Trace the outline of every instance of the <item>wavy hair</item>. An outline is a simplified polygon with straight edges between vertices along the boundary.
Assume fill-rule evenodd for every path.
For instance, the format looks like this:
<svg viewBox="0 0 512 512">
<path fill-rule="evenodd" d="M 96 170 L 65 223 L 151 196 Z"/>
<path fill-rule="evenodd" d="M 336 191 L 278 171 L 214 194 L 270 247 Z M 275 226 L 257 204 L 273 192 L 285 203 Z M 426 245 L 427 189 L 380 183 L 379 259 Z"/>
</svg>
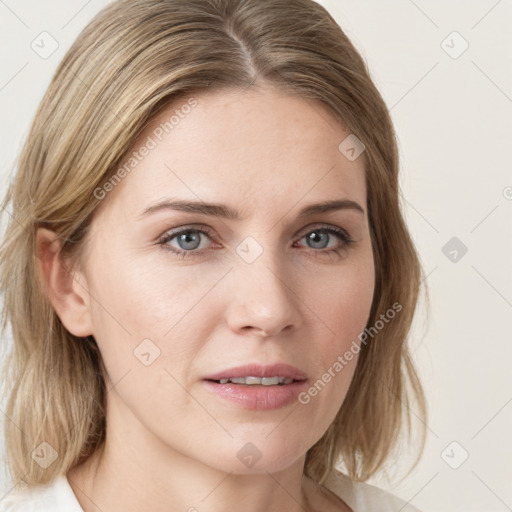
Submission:
<svg viewBox="0 0 512 512">
<path fill-rule="evenodd" d="M 162 109 L 183 96 L 204 92 L 248 87 L 259 79 L 308 100 L 321 101 L 336 120 L 363 142 L 370 231 L 376 271 L 375 289 L 367 327 L 374 326 L 394 302 L 403 306 L 399 314 L 361 347 L 353 380 L 337 416 L 321 438 L 307 452 L 304 473 L 320 484 L 337 465 L 343 464 L 352 480 L 366 480 L 383 468 L 404 428 L 411 435 L 411 407 L 415 407 L 415 416 L 426 421 L 425 396 L 408 347 L 408 338 L 421 287 L 422 267 L 401 212 L 397 140 L 388 110 L 371 78 L 366 63 L 331 15 L 313 0 L 117 0 L 105 7 L 82 31 L 60 63 L 39 106 L 18 159 L 16 174 L 10 183 L 2 207 L 11 211 L 0 252 L 0 285 L 3 291 L 2 332 L 11 325 L 13 343 L 4 364 L 3 389 L 7 399 L 5 429 L 7 464 L 14 483 L 45 484 L 83 462 L 105 444 L 106 391 L 102 356 L 93 337 L 78 338 L 66 330 L 51 304 L 38 271 L 35 241 L 38 227 L 54 230 L 62 244 L 62 254 L 70 255 L 78 266 L 88 239 L 88 229 L 101 200 L 93 192 L 109 180 L 140 133 Z M 48 442 L 60 456 L 45 470 L 30 456 L 41 442 Z M 426 431 L 423 427 L 420 451 L 415 466 L 424 448 Z"/>
</svg>

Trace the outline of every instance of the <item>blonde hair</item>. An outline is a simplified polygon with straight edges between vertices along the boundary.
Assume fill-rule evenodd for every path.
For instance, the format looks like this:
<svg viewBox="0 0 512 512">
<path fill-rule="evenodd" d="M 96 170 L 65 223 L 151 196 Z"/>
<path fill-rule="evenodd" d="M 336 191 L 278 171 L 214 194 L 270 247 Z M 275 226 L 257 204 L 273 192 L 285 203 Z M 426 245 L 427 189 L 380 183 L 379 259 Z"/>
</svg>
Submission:
<svg viewBox="0 0 512 512">
<path fill-rule="evenodd" d="M 306 99 L 321 101 L 332 115 L 364 144 L 368 212 L 376 273 L 375 290 L 367 327 L 373 326 L 392 303 L 401 304 L 401 311 L 361 348 L 355 373 L 343 405 L 323 437 L 307 451 L 304 473 L 321 484 L 332 469 L 342 462 L 351 478 L 364 481 L 376 473 L 390 456 L 404 425 L 411 434 L 411 404 L 415 402 L 417 418 L 426 419 L 425 397 L 406 342 L 417 303 L 423 270 L 401 213 L 398 177 L 398 151 L 394 130 L 386 105 L 373 83 L 363 59 L 327 10 L 311 0 L 118 0 L 107 6 L 87 25 L 62 60 L 40 104 L 19 159 L 17 172 L 6 194 L 3 207 L 11 206 L 11 216 L 0 253 L 0 284 L 5 294 L 1 331 L 10 323 L 14 345 L 5 363 L 4 390 L 7 395 L 5 434 L 7 461 L 15 486 L 24 480 L 29 486 L 48 482 L 89 458 L 105 441 L 106 392 L 101 354 L 93 337 L 80 338 L 68 333 L 51 305 L 37 269 L 35 237 L 38 226 L 54 230 L 62 242 L 62 253 L 76 257 L 77 265 L 83 256 L 89 227 L 100 201 L 93 192 L 108 181 L 143 128 L 164 108 L 181 97 L 195 93 L 248 87 L 258 78 Z M 41 442 L 49 442 L 59 456 L 47 469 L 37 464 L 30 455 Z M 425 431 L 423 427 L 420 455 L 424 448 Z"/>
</svg>

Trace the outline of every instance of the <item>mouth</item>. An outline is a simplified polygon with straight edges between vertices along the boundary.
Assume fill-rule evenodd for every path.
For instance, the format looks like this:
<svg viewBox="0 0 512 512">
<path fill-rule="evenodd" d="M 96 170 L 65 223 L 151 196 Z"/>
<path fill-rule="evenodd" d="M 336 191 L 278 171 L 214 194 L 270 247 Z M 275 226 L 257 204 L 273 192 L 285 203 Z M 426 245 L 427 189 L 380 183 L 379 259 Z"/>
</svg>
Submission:
<svg viewBox="0 0 512 512">
<path fill-rule="evenodd" d="M 211 379 L 204 379 L 211 382 L 215 382 L 219 384 L 232 384 L 244 386 L 283 386 L 291 384 L 295 382 L 302 382 L 306 379 L 298 380 L 282 376 L 266 377 L 261 378 L 254 376 L 245 376 L 247 377 L 230 378 L 226 378 L 217 380 Z"/>
<path fill-rule="evenodd" d="M 294 366 L 282 363 L 277 363 L 270 365 L 250 364 L 229 369 L 205 377 L 204 380 L 215 382 L 221 384 L 231 384 L 247 386 L 282 386 L 291 384 L 295 382 L 301 382 L 307 380 L 306 374 Z"/>
<path fill-rule="evenodd" d="M 279 363 L 267 366 L 252 364 L 221 371 L 216 374 L 207 376 L 203 380 L 209 391 L 222 400 L 230 402 L 241 408 L 257 411 L 263 411 L 276 409 L 295 403 L 300 392 L 304 390 L 308 379 L 306 374 L 293 366 Z"/>
</svg>

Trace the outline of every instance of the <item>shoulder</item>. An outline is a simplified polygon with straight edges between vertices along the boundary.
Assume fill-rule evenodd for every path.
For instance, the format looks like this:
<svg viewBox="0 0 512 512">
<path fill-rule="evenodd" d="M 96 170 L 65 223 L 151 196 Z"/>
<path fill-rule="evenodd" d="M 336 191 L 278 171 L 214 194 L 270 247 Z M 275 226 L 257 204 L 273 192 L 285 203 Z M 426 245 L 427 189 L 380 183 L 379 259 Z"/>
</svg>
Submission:
<svg viewBox="0 0 512 512">
<path fill-rule="evenodd" d="M 76 499 L 66 477 L 62 475 L 54 479 L 50 484 L 34 486 L 27 486 L 11 490 L 5 497 L 0 500 L 0 512 L 58 512 L 62 511 L 71 512 L 83 512 Z"/>
<path fill-rule="evenodd" d="M 48 494 L 48 490 L 46 486 L 40 486 L 36 487 L 22 487 L 11 490 L 0 502 L 0 512 L 30 512 L 35 511 L 35 505 L 46 499 Z"/>
<path fill-rule="evenodd" d="M 359 482 L 352 480 L 346 475 L 334 469 L 329 475 L 322 485 L 335 494 L 340 498 L 355 512 L 368 512 L 376 510 L 380 512 L 421 512 L 417 508 L 394 495 L 375 486 L 363 482 Z"/>
</svg>

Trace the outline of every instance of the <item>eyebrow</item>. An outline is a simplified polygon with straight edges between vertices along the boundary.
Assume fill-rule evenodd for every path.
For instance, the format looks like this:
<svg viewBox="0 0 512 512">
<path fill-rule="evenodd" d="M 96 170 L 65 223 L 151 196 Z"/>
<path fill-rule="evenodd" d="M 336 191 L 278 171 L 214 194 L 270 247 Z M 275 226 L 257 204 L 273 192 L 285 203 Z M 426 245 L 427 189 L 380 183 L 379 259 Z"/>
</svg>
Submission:
<svg viewBox="0 0 512 512">
<path fill-rule="evenodd" d="M 138 217 L 141 218 L 153 213 L 164 210 L 173 210 L 199 214 L 233 220 L 241 220 L 241 216 L 239 211 L 223 204 L 213 203 L 208 203 L 200 201 L 196 201 L 174 200 L 166 199 L 146 208 Z M 347 199 L 337 199 L 309 205 L 301 209 L 298 215 L 299 219 L 319 213 L 323 213 L 340 210 L 355 210 L 365 215 L 365 211 L 357 202 Z"/>
</svg>

